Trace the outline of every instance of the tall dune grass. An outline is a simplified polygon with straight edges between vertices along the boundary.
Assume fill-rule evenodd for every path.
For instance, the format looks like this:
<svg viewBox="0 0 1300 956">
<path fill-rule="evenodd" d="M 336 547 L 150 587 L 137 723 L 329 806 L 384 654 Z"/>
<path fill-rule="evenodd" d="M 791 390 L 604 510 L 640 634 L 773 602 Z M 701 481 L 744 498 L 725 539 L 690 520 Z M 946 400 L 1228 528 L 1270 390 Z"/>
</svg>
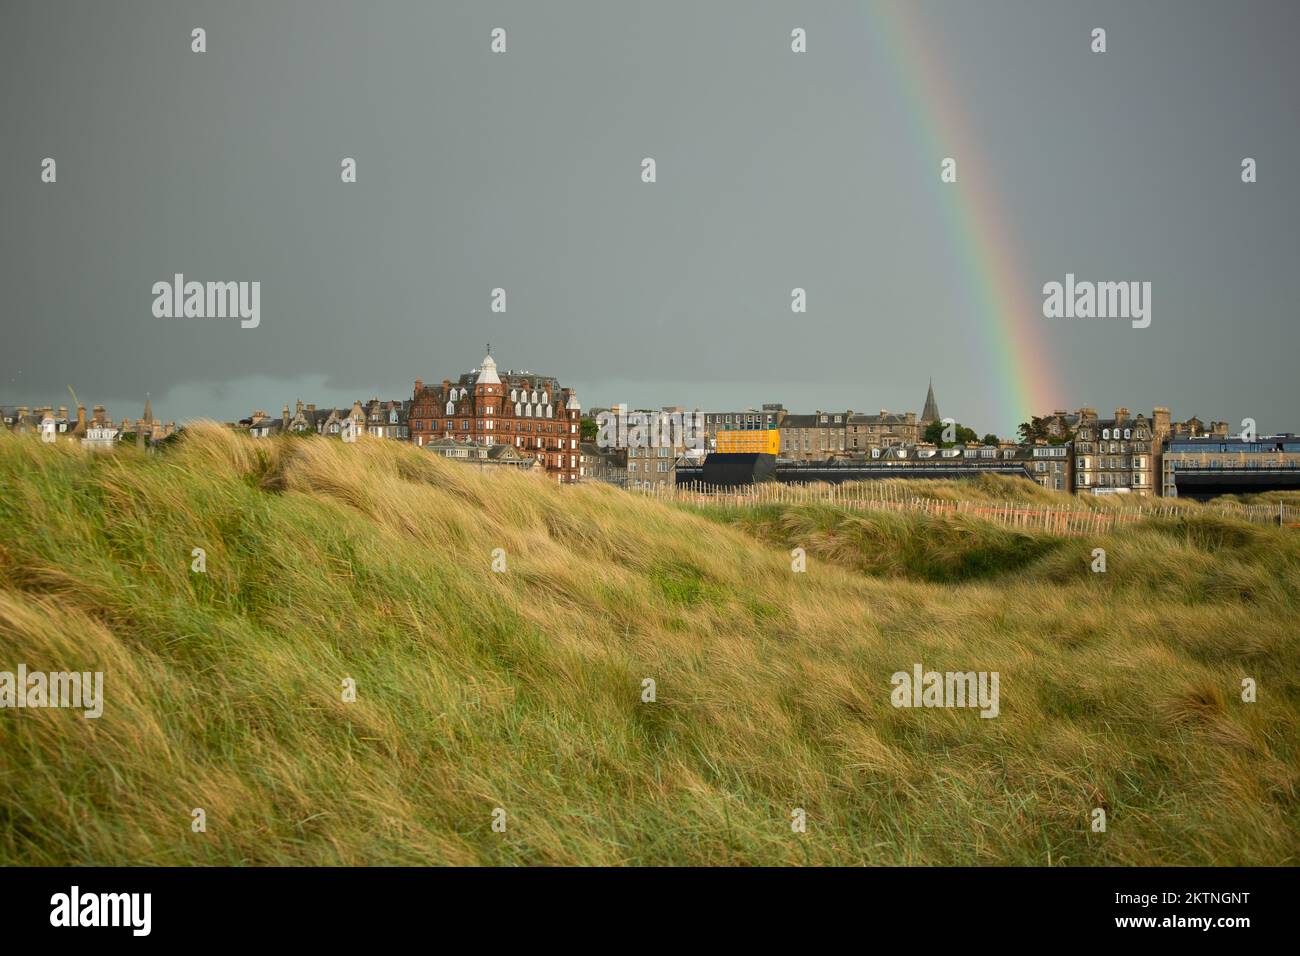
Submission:
<svg viewBox="0 0 1300 956">
<path fill-rule="evenodd" d="M 106 455 L 0 435 L 0 670 L 103 670 L 107 704 L 98 721 L 69 710 L 0 710 L 0 861 L 11 864 L 1293 864 L 1300 860 L 1300 540 L 1293 531 L 1245 524 L 1195 507 L 1091 540 L 1018 532 L 963 517 L 780 506 L 741 514 L 666 505 L 601 485 L 561 488 L 524 473 L 483 473 L 393 442 L 254 441 L 211 426 L 190 429 L 176 448 L 148 456 L 128 447 Z M 889 676 L 918 662 L 930 670 L 998 670 L 1002 713 L 991 721 L 970 710 L 892 708 Z M 807 550 L 807 573 L 791 573 L 790 548 Z M 1241 702 L 1242 677 L 1258 681 L 1259 702 Z M 1107 550 L 1107 573 L 1089 571 L 1093 547 Z M 793 808 L 807 810 L 807 833 L 791 832 Z M 191 572 L 193 548 L 206 550 L 206 574 Z M 192 809 L 206 810 L 207 832 L 191 832 Z M 1090 829 L 1095 807 L 1107 809 L 1106 833 Z M 340 682 L 355 679 L 358 700 L 344 703 Z M 657 701 L 641 702 L 643 679 L 656 681 Z M 495 807 L 506 809 L 506 832 L 491 829 Z M 498 547 L 508 570 L 491 570 Z"/>
</svg>

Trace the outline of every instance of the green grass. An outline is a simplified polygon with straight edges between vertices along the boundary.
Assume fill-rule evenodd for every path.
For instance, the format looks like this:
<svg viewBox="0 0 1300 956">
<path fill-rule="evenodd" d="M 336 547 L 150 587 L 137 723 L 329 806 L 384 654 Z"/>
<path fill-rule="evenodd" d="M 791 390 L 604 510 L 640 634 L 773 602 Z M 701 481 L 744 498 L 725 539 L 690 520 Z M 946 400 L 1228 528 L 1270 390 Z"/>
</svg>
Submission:
<svg viewBox="0 0 1300 956">
<path fill-rule="evenodd" d="M 1300 855 L 1300 539 L 1294 531 L 1240 522 L 1194 505 L 1087 540 L 1014 530 L 961 516 L 845 511 L 822 505 L 735 510 L 675 507 L 599 485 L 564 489 L 524 474 L 486 474 L 391 442 L 256 441 L 201 427 L 166 452 L 97 454 L 0 435 L 0 670 L 103 670 L 107 704 L 99 721 L 65 710 L 0 710 L 0 861 L 10 864 L 1296 864 Z M 1002 715 L 989 721 L 970 710 L 892 708 L 889 676 L 918 662 L 930 670 L 998 670 Z M 1240 701 L 1241 678 L 1258 680 L 1258 703 Z M 1107 549 L 1107 574 L 1090 573 L 1092 548 Z M 791 573 L 791 548 L 807 550 L 807 573 Z M 1108 832 L 1091 832 L 1092 808 L 1107 808 Z M 792 808 L 807 810 L 808 833 L 790 831 Z M 192 548 L 206 549 L 207 573 L 191 573 Z M 206 809 L 207 833 L 190 831 L 194 807 Z M 507 809 L 506 833 L 491 830 L 493 808 Z M 341 700 L 343 678 L 356 679 L 357 702 Z M 641 702 L 643 679 L 656 681 L 657 701 Z M 505 549 L 507 572 L 491 571 L 495 548 Z"/>
</svg>

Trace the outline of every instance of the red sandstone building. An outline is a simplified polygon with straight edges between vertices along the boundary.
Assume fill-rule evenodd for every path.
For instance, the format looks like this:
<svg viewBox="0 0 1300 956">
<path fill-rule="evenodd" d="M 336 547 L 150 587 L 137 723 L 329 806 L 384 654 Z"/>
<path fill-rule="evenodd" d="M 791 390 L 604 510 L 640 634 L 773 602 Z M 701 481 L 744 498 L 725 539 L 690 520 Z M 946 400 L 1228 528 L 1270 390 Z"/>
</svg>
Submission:
<svg viewBox="0 0 1300 956">
<path fill-rule="evenodd" d="M 581 466 L 580 433 L 580 406 L 572 389 L 560 387 L 555 379 L 526 371 L 499 373 L 489 351 L 480 367 L 462 375 L 456 383 L 445 379 L 440 386 L 426 385 L 417 378 L 409 418 L 409 439 L 421 447 L 443 437 L 488 446 L 507 444 L 541 461 L 548 477 L 562 483 L 577 482 Z"/>
</svg>

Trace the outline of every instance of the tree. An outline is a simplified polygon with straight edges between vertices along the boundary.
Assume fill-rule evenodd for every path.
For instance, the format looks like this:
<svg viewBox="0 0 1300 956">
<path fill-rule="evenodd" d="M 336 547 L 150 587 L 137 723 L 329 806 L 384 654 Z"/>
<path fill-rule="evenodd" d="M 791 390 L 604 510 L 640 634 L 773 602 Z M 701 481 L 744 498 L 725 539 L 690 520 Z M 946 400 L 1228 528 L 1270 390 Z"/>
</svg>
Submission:
<svg viewBox="0 0 1300 956">
<path fill-rule="evenodd" d="M 580 432 L 581 441 L 586 442 L 595 442 L 598 432 L 598 425 L 595 419 L 584 417 L 581 419 Z"/>
<path fill-rule="evenodd" d="M 1074 431 L 1066 429 L 1064 435 L 1057 435 L 1052 433 L 1049 428 L 1050 419 L 1034 416 L 1030 421 L 1021 423 L 1017 429 L 1022 441 L 1027 444 L 1032 443 L 1037 440 L 1042 440 L 1055 445 L 1070 443 L 1074 437 Z"/>
<path fill-rule="evenodd" d="M 1033 416 L 1030 421 L 1020 423 L 1017 430 L 1023 442 L 1027 444 L 1031 443 L 1036 439 L 1047 439 L 1046 423 L 1043 418 L 1038 416 Z"/>
<path fill-rule="evenodd" d="M 943 434 L 948 426 L 942 421 L 935 421 L 926 426 L 923 436 L 925 441 L 941 447 L 950 447 L 955 444 L 959 443 L 963 444 L 976 442 L 979 438 L 974 430 L 959 423 L 953 423 L 955 441 L 944 441 Z"/>
<path fill-rule="evenodd" d="M 999 443 L 999 439 L 997 435 L 989 433 L 983 437 L 982 442 L 985 445 L 995 446 Z"/>
</svg>

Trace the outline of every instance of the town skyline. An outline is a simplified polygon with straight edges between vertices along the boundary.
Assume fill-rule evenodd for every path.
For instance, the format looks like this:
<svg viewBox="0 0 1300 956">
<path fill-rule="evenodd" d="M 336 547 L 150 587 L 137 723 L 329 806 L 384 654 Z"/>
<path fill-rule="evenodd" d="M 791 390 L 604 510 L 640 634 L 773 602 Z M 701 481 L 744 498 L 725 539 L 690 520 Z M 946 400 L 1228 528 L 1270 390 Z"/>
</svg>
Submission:
<svg viewBox="0 0 1300 956">
<path fill-rule="evenodd" d="M 165 418 L 180 425 L 203 420 L 235 423 L 259 409 L 273 415 L 299 401 L 323 407 L 351 407 L 356 401 L 409 399 L 412 379 L 422 377 L 417 373 L 391 388 L 352 389 L 325 384 L 324 375 L 301 379 L 302 389 L 276 392 L 282 385 L 271 378 L 243 380 L 217 393 L 223 395 L 204 412 L 197 394 L 181 390 L 181 400 L 144 390 L 139 399 L 123 397 L 92 401 L 107 408 L 125 410 L 125 417 L 135 420 L 140 406 L 150 400 Z M 834 411 L 872 414 L 885 411 L 893 413 L 922 412 L 925 394 L 911 403 L 875 403 L 868 401 L 802 403 L 787 401 L 787 393 L 776 384 L 752 402 L 728 398 L 730 389 L 697 383 L 667 382 L 664 387 L 676 387 L 678 391 L 656 391 L 655 383 L 628 383 L 622 394 L 639 398 L 613 397 L 607 399 L 582 385 L 582 381 L 559 371 L 519 363 L 517 369 L 507 361 L 505 368 L 553 377 L 571 385 L 585 409 L 612 408 L 621 404 L 631 409 L 656 409 L 679 406 L 691 411 L 708 412 L 760 410 L 764 404 L 779 403 L 792 413 Z M 1244 418 L 1252 418 L 1259 434 L 1280 433 L 1294 429 L 1300 410 L 1280 413 L 1276 421 L 1226 412 L 1203 403 L 1182 408 L 1172 402 L 1157 399 L 1146 403 L 1128 400 L 1128 393 L 1100 396 L 1101 400 L 1069 402 L 1049 408 L 1034 409 L 1023 420 L 996 428 L 963 414 L 968 402 L 948 396 L 941 381 L 935 387 L 945 415 L 983 435 L 991 432 L 1002 438 L 1015 438 L 1020 423 L 1061 410 L 1072 412 L 1082 408 L 1094 408 L 1104 412 L 1121 406 L 1137 410 L 1167 407 L 1183 417 L 1227 422 L 1234 432 Z M 45 396 L 43 401 L 15 395 L 0 398 L 0 408 L 70 406 L 67 387 L 58 394 Z M 719 397 L 712 402 L 690 402 L 679 397 L 691 392 Z M 469 373 L 479 368 L 477 362 L 454 373 Z M 433 370 L 442 375 L 452 375 L 452 369 L 441 366 Z M 187 414 L 174 410 L 178 408 L 201 409 Z"/>
</svg>

